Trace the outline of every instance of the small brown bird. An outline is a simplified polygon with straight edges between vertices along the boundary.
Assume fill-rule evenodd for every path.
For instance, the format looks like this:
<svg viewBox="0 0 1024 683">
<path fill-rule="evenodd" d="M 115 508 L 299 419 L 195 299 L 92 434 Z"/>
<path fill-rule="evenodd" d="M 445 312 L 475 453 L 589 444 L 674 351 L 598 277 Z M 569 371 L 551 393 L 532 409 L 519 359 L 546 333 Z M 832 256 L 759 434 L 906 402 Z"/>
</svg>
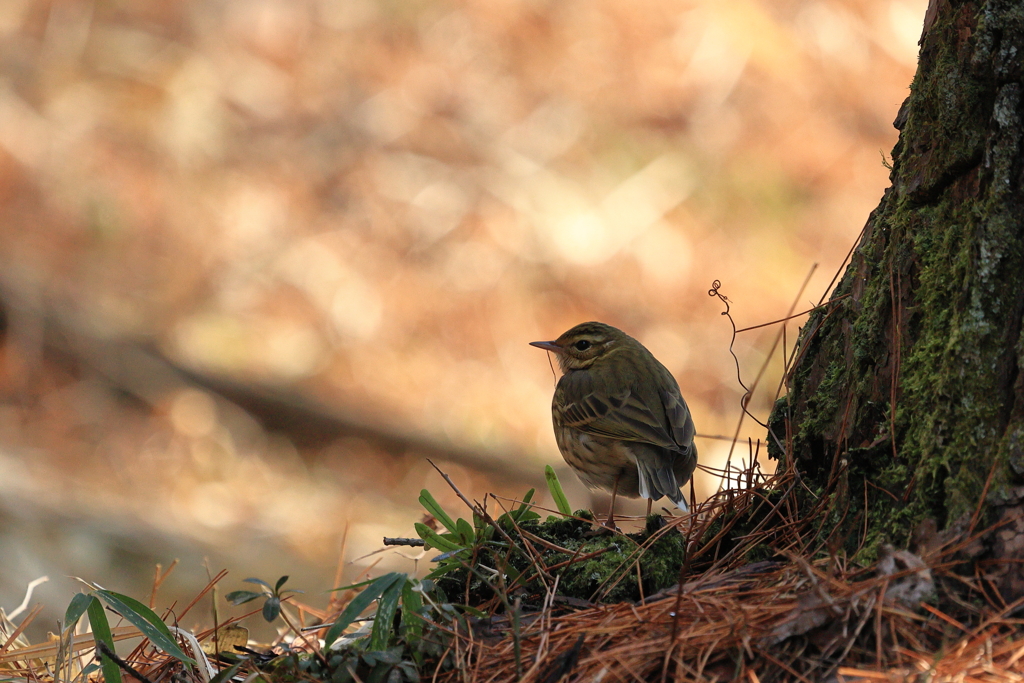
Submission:
<svg viewBox="0 0 1024 683">
<path fill-rule="evenodd" d="M 607 525 L 612 526 L 616 493 L 632 498 L 645 497 L 652 501 L 666 496 L 684 512 L 689 510 L 679 488 L 690 479 L 697 462 L 697 452 L 693 441 L 695 430 L 689 410 L 671 373 L 641 343 L 614 327 L 598 322 L 578 324 L 553 341 L 530 342 L 535 346 L 555 353 L 563 374 L 557 384 L 552 404 L 552 416 L 556 440 L 562 456 L 587 486 L 612 491 L 612 502 Z"/>
</svg>

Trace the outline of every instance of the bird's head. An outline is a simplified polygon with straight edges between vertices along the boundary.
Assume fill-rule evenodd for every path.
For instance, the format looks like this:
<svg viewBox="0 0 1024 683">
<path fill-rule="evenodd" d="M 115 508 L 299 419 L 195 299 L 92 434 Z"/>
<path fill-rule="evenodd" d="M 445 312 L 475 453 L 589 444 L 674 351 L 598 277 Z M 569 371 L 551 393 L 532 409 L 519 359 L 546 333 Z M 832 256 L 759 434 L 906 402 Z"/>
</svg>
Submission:
<svg viewBox="0 0 1024 683">
<path fill-rule="evenodd" d="M 529 342 L 533 346 L 554 352 L 563 373 L 575 370 L 586 369 L 618 348 L 626 345 L 633 340 L 617 328 L 598 322 L 586 322 L 575 326 L 553 341 L 545 341 Z"/>
</svg>

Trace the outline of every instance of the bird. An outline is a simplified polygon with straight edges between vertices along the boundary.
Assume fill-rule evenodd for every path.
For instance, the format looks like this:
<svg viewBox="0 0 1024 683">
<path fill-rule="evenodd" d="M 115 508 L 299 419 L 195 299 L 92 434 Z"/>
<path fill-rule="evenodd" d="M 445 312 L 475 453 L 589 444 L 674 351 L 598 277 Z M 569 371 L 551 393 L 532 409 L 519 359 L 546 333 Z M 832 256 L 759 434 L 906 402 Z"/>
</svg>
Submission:
<svg viewBox="0 0 1024 683">
<path fill-rule="evenodd" d="M 599 322 L 584 322 L 573 327 L 554 340 L 529 342 L 533 346 L 555 353 L 562 375 L 556 386 L 552 402 L 552 418 L 556 442 L 563 458 L 586 486 L 611 491 L 611 508 L 605 525 L 614 529 L 614 507 L 616 495 L 648 498 L 648 515 L 651 503 L 666 496 L 683 512 L 688 512 L 686 500 L 680 489 L 691 477 L 697 463 L 697 450 L 694 443 L 695 429 L 689 409 L 673 376 L 640 342 L 615 327 Z"/>
</svg>

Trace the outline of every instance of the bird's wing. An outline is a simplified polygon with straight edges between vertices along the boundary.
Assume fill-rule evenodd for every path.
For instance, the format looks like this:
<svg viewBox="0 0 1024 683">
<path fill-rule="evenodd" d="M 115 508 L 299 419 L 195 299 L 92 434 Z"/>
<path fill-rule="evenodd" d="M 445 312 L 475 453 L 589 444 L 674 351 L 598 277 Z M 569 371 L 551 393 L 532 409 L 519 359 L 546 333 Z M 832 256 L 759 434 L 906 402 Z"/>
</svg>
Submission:
<svg viewBox="0 0 1024 683">
<path fill-rule="evenodd" d="M 688 443 L 675 441 L 666 424 L 666 415 L 673 421 L 673 414 L 680 414 L 680 409 L 676 406 L 671 413 L 667 412 L 668 406 L 664 406 L 666 413 L 658 417 L 633 391 L 627 391 L 602 398 L 593 393 L 588 393 L 578 400 L 561 404 L 564 424 L 590 434 L 621 440 L 644 442 L 674 450 Z M 688 421 L 690 414 L 683 403 L 681 409 Z M 673 422 L 672 431 L 686 430 L 682 423 L 677 429 Z"/>
<path fill-rule="evenodd" d="M 692 444 L 695 433 L 695 427 L 687 405 L 679 392 L 661 390 L 662 403 L 669 422 L 669 426 L 674 442 L 683 448 L 688 447 Z"/>
</svg>

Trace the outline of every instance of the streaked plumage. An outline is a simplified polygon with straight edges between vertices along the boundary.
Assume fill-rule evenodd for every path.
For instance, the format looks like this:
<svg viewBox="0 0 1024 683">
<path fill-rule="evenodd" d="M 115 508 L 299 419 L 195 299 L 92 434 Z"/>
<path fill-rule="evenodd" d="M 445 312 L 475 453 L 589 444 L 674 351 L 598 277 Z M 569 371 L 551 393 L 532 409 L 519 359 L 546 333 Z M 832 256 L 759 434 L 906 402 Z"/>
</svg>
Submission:
<svg viewBox="0 0 1024 683">
<path fill-rule="evenodd" d="M 697 453 L 693 441 L 695 430 L 689 411 L 674 377 L 641 343 L 616 328 L 597 322 L 587 322 L 573 327 L 554 341 L 530 343 L 555 353 L 563 374 L 556 387 L 552 405 L 552 414 L 556 440 L 563 457 L 586 485 L 631 497 L 642 497 L 657 500 L 665 495 L 684 511 L 688 509 L 680 487 L 690 479 L 697 462 Z"/>
</svg>

